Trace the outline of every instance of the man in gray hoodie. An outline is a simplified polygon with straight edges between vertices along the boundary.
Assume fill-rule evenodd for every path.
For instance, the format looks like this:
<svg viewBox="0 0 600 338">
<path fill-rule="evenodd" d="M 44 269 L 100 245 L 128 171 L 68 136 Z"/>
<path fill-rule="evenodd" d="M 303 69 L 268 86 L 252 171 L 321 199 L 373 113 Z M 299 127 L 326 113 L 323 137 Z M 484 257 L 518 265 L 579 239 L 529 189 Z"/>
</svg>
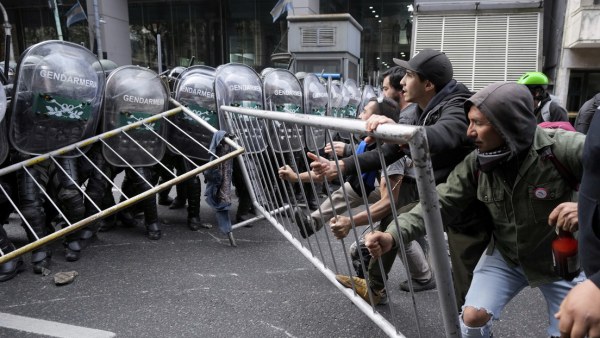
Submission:
<svg viewBox="0 0 600 338">
<path fill-rule="evenodd" d="M 540 289 L 547 303 L 549 323 L 548 332 L 549 336 L 559 336 L 558 322 L 554 315 L 564 297 L 573 286 L 584 278 L 582 273 L 571 282 L 560 279 L 554 271 L 551 244 L 556 237 L 555 228 L 548 226 L 548 216 L 557 205 L 573 199 L 574 190 L 547 155 L 549 150 L 574 177 L 580 181 L 582 174 L 582 154 L 585 137 L 581 134 L 560 130 L 543 129 L 537 126 L 530 94 L 524 85 L 500 82 L 487 86 L 465 102 L 464 108 L 469 120 L 467 135 L 474 140 L 477 149 L 469 154 L 449 175 L 445 183 L 438 185 L 442 218 L 445 224 L 457 216 L 473 201 L 481 201 L 492 216 L 494 240 L 479 261 L 460 316 L 461 329 L 463 337 L 491 337 L 492 319 L 499 319 L 502 309 L 518 292 L 528 285 Z M 423 234 L 425 230 L 420 205 L 398 217 L 402 237 L 393 226 L 384 232 L 373 232 L 366 237 L 366 244 L 373 257 L 378 257 L 382 254 L 397 247 L 400 240 L 407 242 Z"/>
</svg>

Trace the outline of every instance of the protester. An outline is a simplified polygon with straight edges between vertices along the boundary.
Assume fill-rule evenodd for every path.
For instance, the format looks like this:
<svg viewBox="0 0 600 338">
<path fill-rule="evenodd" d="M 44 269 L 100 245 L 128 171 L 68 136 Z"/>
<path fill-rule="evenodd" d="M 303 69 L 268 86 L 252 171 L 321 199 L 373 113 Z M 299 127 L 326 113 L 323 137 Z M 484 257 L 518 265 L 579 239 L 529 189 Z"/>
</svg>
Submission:
<svg viewBox="0 0 600 338">
<path fill-rule="evenodd" d="M 584 134 L 587 134 L 591 122 L 596 112 L 598 112 L 600 104 L 600 93 L 598 93 L 593 97 L 584 103 L 579 110 L 574 124 L 575 126 L 575 130 Z"/>
<path fill-rule="evenodd" d="M 331 199 L 327 199 L 321 204 L 320 208 L 307 215 L 301 208 L 296 208 L 294 212 L 296 224 L 299 228 L 301 236 L 306 238 L 322 228 L 324 224 L 321 220 L 329 220 L 337 214 L 341 213 L 347 210 L 344 194 L 348 195 L 350 207 L 356 207 L 364 204 L 359 179 L 355 173 L 347 177 L 344 187 L 339 189 L 332 193 Z M 392 99 L 383 99 L 380 104 L 376 98 L 372 98 L 362 111 L 358 117 L 365 120 L 374 115 L 383 115 L 397 121 L 400 111 L 398 105 Z M 279 174 L 280 178 L 290 181 L 294 181 L 309 182 L 311 176 L 319 180 L 313 172 L 306 172 L 302 173 L 297 177 L 295 172 L 289 166 L 285 166 L 279 169 Z M 380 200 L 379 191 L 375 189 L 374 180 L 376 173 L 370 175 L 373 182 L 365 182 L 365 187 L 369 202 L 374 203 Z M 401 167 L 399 173 L 395 168 L 389 176 L 399 175 L 403 175 L 405 169 Z M 360 151 L 367 151 L 373 148 L 372 145 L 368 150 L 365 143 L 364 143 Z M 334 179 L 338 175 L 328 175 L 328 179 Z M 309 153 L 309 156 L 315 156 Z"/>
<path fill-rule="evenodd" d="M 451 62 L 445 54 L 431 49 L 424 49 L 408 61 L 393 59 L 397 64 L 407 70 L 402 82 L 403 88 L 403 96 L 406 101 L 416 103 L 415 124 L 424 127 L 428 141 L 436 183 L 445 182 L 447 175 L 464 157 L 473 148 L 466 135 L 467 123 L 462 104 L 472 94 L 464 85 L 453 80 L 453 70 Z M 487 211 L 475 200 L 459 217 L 446 224 L 448 235 L 448 241 L 452 262 L 456 296 L 460 307 L 469 286 L 473 270 L 479 258 L 489 241 L 490 233 Z M 384 272 L 380 271 L 379 264 L 372 260 L 369 269 L 369 288 L 376 294 L 383 293 L 384 281 L 394 262 L 396 252 L 391 252 L 382 257 Z M 381 168 L 379 154 L 372 152 L 356 156 L 362 172 Z M 381 148 L 386 163 L 391 163 L 408 153 L 406 147 L 395 144 L 385 144 Z M 321 158 L 310 165 L 319 176 L 335 170 L 335 163 Z M 409 194 L 414 202 L 418 201 L 418 194 L 414 178 L 404 177 L 402 194 Z M 339 162 L 341 172 L 356 172 L 354 157 L 348 157 Z M 372 131 L 380 124 L 394 122 L 381 116 L 374 116 L 367 121 L 367 130 Z M 369 299 L 365 280 L 354 277 L 354 284 L 362 286 L 356 292 L 365 299 Z M 351 287 L 350 276 L 340 276 L 339 280 L 347 287 Z M 413 189 L 407 189 L 409 184 L 413 184 Z"/>
<path fill-rule="evenodd" d="M 568 114 L 566 110 L 558 104 L 555 97 L 549 94 L 547 90 L 549 83 L 548 77 L 544 73 L 538 72 L 527 72 L 520 77 L 517 83 L 526 85 L 534 99 L 534 112 L 538 123 L 545 122 L 568 121 Z"/>
<path fill-rule="evenodd" d="M 556 238 L 555 229 L 546 225 L 551 211 L 562 202 L 571 201 L 574 195 L 573 187 L 561 175 L 553 162 L 543 155 L 547 149 L 577 178 L 581 177 L 582 167 L 581 161 L 584 139 L 583 135 L 558 129 L 544 129 L 537 127 L 531 97 L 526 87 L 515 83 L 500 82 L 487 86 L 468 100 L 464 106 L 470 122 L 467 133 L 475 142 L 477 149 L 466 157 L 450 174 L 447 181 L 436 188 L 440 198 L 442 220 L 446 222 L 459 214 L 472 200 L 481 200 L 492 215 L 494 241 L 487 254 L 482 256 L 475 271 L 460 318 L 462 337 L 491 337 L 492 318 L 498 320 L 505 305 L 527 285 L 540 288 L 547 304 L 549 320 L 548 335 L 559 336 L 558 322 L 553 316 L 567 293 L 583 275 L 570 282 L 559 279 L 553 269 L 551 243 Z M 408 241 L 422 234 L 425 230 L 421 207 L 417 206 L 409 212 L 399 216 L 398 220 L 401 234 L 393 226 L 385 232 L 375 232 L 368 235 L 366 243 L 372 255 L 377 257 L 397 246 L 400 240 Z"/>
<path fill-rule="evenodd" d="M 600 194 L 598 187 L 600 183 L 600 163 L 598 159 L 600 155 L 600 117 L 596 113 L 591 121 L 588 135 L 585 142 L 583 153 L 583 174 L 580 187 L 578 206 L 571 206 L 567 213 L 562 210 L 557 211 L 556 222 L 562 221 L 566 226 L 577 222 L 574 227 L 579 227 L 579 255 L 583 270 L 589 279 L 573 288 L 561 304 L 560 310 L 555 317 L 560 320 L 559 327 L 562 336 L 574 338 L 585 337 L 600 337 L 600 212 L 599 208 Z M 578 213 L 578 218 L 573 219 L 573 215 Z"/>
</svg>

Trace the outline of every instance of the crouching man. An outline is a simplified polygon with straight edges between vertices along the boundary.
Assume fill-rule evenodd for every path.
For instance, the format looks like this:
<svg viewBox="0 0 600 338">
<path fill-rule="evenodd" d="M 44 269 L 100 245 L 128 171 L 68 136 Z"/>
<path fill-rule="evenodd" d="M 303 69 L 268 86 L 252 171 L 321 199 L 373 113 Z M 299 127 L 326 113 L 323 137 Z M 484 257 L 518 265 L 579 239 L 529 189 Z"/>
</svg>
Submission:
<svg viewBox="0 0 600 338">
<path fill-rule="evenodd" d="M 494 83 L 481 90 L 466 101 L 464 106 L 469 122 L 467 135 L 474 140 L 477 149 L 467 156 L 450 174 L 446 182 L 437 186 L 443 222 L 447 224 L 475 199 L 483 202 L 491 214 L 494 226 L 492 243 L 477 265 L 460 317 L 462 337 L 490 337 L 492 319 L 498 320 L 505 305 L 526 286 L 539 287 L 546 301 L 549 321 L 548 335 L 559 336 L 558 323 L 554 316 L 562 300 L 573 286 L 585 277 L 581 274 L 571 282 L 562 280 L 554 273 L 551 243 L 556 237 L 556 228 L 548 225 L 548 217 L 552 210 L 562 202 L 573 200 L 574 190 L 557 168 L 561 165 L 577 179 L 581 180 L 584 136 L 578 133 L 556 130 L 543 129 L 537 126 L 530 94 L 525 86 L 514 83 Z M 390 250 L 397 250 L 399 241 L 408 242 L 424 234 L 425 230 L 420 204 L 409 212 L 399 216 L 400 235 L 395 227 L 390 227 L 384 232 L 373 232 L 366 237 L 366 244 L 373 257 L 379 257 Z M 549 158 L 555 156 L 559 164 Z M 557 226 L 566 231 L 568 227 Z"/>
</svg>

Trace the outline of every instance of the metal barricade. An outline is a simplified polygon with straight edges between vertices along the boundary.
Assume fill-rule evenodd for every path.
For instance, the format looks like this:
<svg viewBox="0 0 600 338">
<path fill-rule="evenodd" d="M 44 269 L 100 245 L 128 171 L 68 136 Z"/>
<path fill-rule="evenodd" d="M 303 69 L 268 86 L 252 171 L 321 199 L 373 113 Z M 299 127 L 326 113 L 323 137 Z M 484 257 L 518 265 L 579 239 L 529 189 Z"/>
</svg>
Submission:
<svg viewBox="0 0 600 338">
<path fill-rule="evenodd" d="M 351 288 L 346 288 L 336 281 L 336 274 L 355 275 L 348 257 L 347 244 L 359 241 L 359 229 L 353 222 L 354 211 L 344 187 L 345 177 L 339 166 L 340 161 L 337 155 L 332 155 L 337 167 L 336 175 L 343 193 L 343 213 L 352 220 L 352 228 L 347 237 L 338 241 L 327 229 L 315 230 L 314 235 L 302 238 L 308 229 L 296 219 L 295 209 L 307 209 L 307 196 L 319 194 L 318 183 L 314 177 L 309 175 L 308 184 L 296 186 L 289 181 L 280 179 L 278 169 L 289 165 L 297 181 L 301 176 L 300 167 L 308 168 L 311 161 L 306 154 L 306 144 L 303 151 L 283 153 L 272 150 L 287 148 L 270 142 L 285 142 L 300 136 L 300 130 L 306 127 L 322 128 L 326 130 L 327 143 L 332 143 L 334 134 L 341 132 L 358 135 L 366 133 L 365 121 L 308 115 L 293 114 L 226 106 L 221 107 L 230 130 L 237 136 L 236 140 L 244 147 L 253 148 L 254 141 L 244 139 L 244 130 L 261 128 L 269 133 L 281 130 L 286 135 L 264 135 L 268 143 L 266 150 L 250 149 L 239 158 L 242 170 L 258 216 L 254 219 L 236 225 L 235 227 L 263 218 L 269 222 L 366 315 L 389 336 L 402 336 L 401 329 L 407 318 L 396 314 L 397 309 L 388 304 L 384 315 L 377 309 L 371 290 L 368 296 L 370 303 L 366 302 L 356 294 L 354 282 Z M 425 132 L 421 126 L 381 125 L 370 135 L 377 139 L 378 146 L 384 141 L 409 145 L 421 204 L 423 209 L 428 241 L 430 246 L 430 258 L 436 282 L 441 312 L 447 337 L 460 337 L 460 329 L 456 302 L 454 294 L 449 260 L 447 253 L 438 200 Z M 374 223 L 369 213 L 367 195 L 362 179 L 358 180 L 363 198 L 361 207 L 367 211 L 369 220 L 368 231 L 374 231 Z M 333 205 L 330 182 L 324 181 L 326 196 L 320 199 Z M 414 323 L 419 327 L 419 315 L 413 292 L 411 291 Z M 379 150 L 383 175 L 387 181 L 384 157 Z M 400 251 L 406 264 L 406 258 L 404 244 L 400 243 Z M 352 149 L 356 149 L 355 138 L 350 136 L 349 142 Z M 394 293 L 386 284 L 387 296 L 393 298 Z M 390 208 L 394 221 L 398 216 L 395 208 Z M 388 192 L 392 199 L 391 205 L 396 205 L 389 185 Z M 315 212 L 322 218 L 323 214 L 320 206 Z M 268 128 L 268 124 L 277 124 L 279 128 Z M 288 131 L 294 131 L 298 135 L 288 135 Z M 320 219 L 326 225 L 329 219 Z M 396 221 L 389 225 L 399 227 Z M 365 273 L 367 268 L 363 264 L 361 268 Z M 359 168 L 355 175 L 362 175 Z M 311 135 L 305 135 L 309 143 Z M 360 168 L 355 156 L 355 165 Z M 337 215 L 335 208 L 332 215 Z"/>
<path fill-rule="evenodd" d="M 0 251 L 0 264 L 29 252 L 83 228 L 103 218 L 116 213 L 160 191 L 182 182 L 208 169 L 219 165 L 240 155 L 245 150 L 227 136 L 222 140 L 232 147 L 233 151 L 223 156 L 219 157 L 172 122 L 168 117 L 178 114 L 184 114 L 197 122 L 209 132 L 215 134 L 217 130 L 186 107 L 172 99 L 170 101 L 177 107 L 120 128 L 115 129 L 56 150 L 0 169 L 0 177 L 22 170 L 26 175 L 30 175 L 28 169 L 33 166 L 44 162 L 53 164 L 59 170 L 66 174 L 64 170 L 56 160 L 55 156 L 75 152 L 79 153 L 81 157 L 90 163 L 94 170 L 99 171 L 114 189 L 124 197 L 122 201 L 106 209 L 102 209 L 92 201 L 85 191 L 85 184 L 81 184 L 70 177 L 68 178 L 75 184 L 82 195 L 96 207 L 97 213 L 75 222 L 68 220 L 63 211 L 39 183 L 33 180 L 45 196 L 47 200 L 61 217 L 67 226 L 59 229 L 44 237 L 39 238 L 35 233 L 19 208 L 19 204 L 0 184 L 0 189 L 21 219 L 28 234 L 36 239 L 32 242 L 8 253 Z M 139 128 L 144 128 L 151 131 L 170 147 L 176 154 L 181 156 L 191 164 L 192 170 L 178 176 L 159 161 L 158 165 L 162 166 L 173 178 L 155 186 L 147 182 L 152 187 L 134 196 L 126 196 L 118 184 L 105 175 L 90 159 L 82 149 L 97 143 L 101 143 L 111 149 L 106 140 L 121 134 L 129 138 L 139 147 L 141 152 L 145 152 L 152 156 L 127 133 Z M 189 138 L 195 144 L 211 154 L 214 159 L 202 165 L 198 165 L 181 151 L 170 144 L 165 138 L 147 126 L 158 121 L 172 125 L 172 132 L 178 132 Z M 128 167 L 132 167 L 129 163 L 125 163 Z M 117 151 L 112 151 L 118 156 Z"/>
</svg>

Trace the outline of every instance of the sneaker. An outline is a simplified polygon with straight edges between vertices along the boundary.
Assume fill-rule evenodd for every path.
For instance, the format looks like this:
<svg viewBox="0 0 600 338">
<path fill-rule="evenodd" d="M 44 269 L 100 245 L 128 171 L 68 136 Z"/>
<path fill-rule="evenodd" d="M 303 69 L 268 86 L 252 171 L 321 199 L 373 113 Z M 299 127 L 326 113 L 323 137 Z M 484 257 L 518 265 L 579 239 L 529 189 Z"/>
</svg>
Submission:
<svg viewBox="0 0 600 338">
<path fill-rule="evenodd" d="M 370 303 L 369 295 L 366 280 L 358 277 L 352 277 L 344 275 L 336 275 L 336 280 L 346 288 L 352 288 L 353 286 L 352 280 L 354 283 L 355 291 L 365 302 Z M 373 290 L 372 288 L 371 292 L 373 299 L 374 305 L 384 305 L 388 303 L 387 292 L 386 294 L 385 289 L 379 290 Z"/>
<path fill-rule="evenodd" d="M 434 277 L 431 277 L 430 279 L 424 282 L 420 282 L 416 280 L 412 280 L 413 291 L 418 292 L 435 289 L 436 287 L 436 283 Z M 408 280 L 407 280 L 400 282 L 400 289 L 403 291 L 409 292 L 409 289 Z"/>
</svg>

